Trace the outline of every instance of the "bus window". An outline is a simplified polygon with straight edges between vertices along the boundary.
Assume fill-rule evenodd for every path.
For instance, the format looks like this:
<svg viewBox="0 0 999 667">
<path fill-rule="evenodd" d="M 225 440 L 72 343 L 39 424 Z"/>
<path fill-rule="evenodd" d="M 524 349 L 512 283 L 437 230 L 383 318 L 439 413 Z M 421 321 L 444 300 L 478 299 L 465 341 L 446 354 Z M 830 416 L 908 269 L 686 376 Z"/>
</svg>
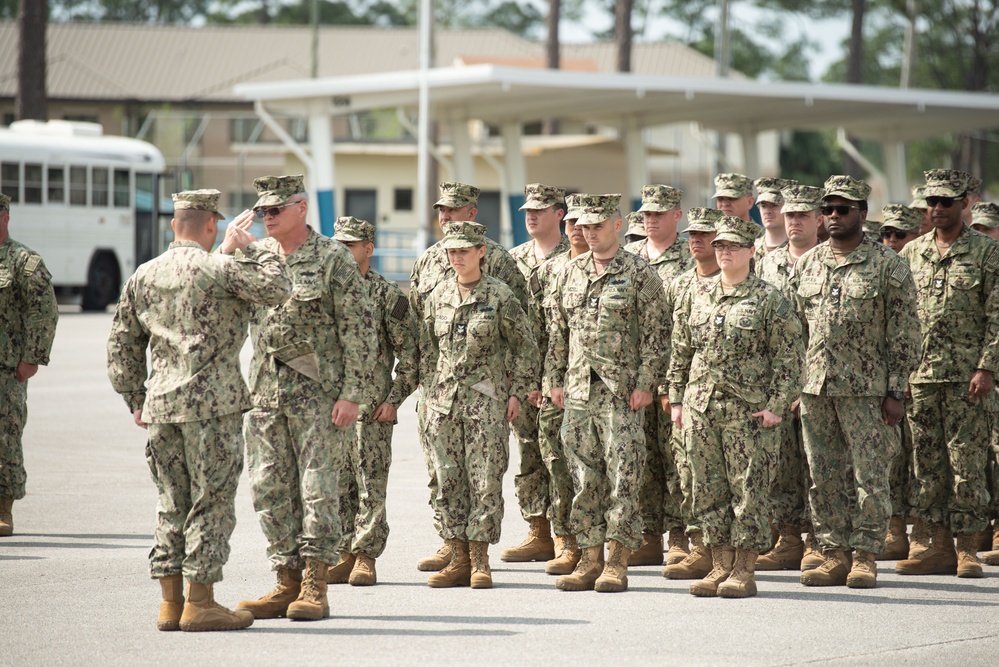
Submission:
<svg viewBox="0 0 999 667">
<path fill-rule="evenodd" d="M 5 162 L 0 167 L 0 191 L 10 196 L 12 204 L 20 201 L 19 193 L 20 187 L 20 163 L 9 163 Z"/>
<path fill-rule="evenodd" d="M 26 204 L 42 204 L 43 171 L 41 164 L 24 164 L 24 200 Z"/>
<path fill-rule="evenodd" d="M 50 167 L 48 168 L 47 203 L 54 203 L 65 204 L 65 167 Z"/>
<path fill-rule="evenodd" d="M 95 207 L 108 207 L 108 190 L 109 186 L 108 169 L 103 167 L 94 167 L 92 171 L 92 199 L 91 204 Z"/>
<path fill-rule="evenodd" d="M 87 181 L 87 168 L 84 166 L 70 166 L 69 203 L 74 206 L 86 206 L 88 186 Z"/>
<path fill-rule="evenodd" d="M 126 170 L 114 169 L 114 206 L 126 208 L 130 206 L 130 172 Z"/>
</svg>

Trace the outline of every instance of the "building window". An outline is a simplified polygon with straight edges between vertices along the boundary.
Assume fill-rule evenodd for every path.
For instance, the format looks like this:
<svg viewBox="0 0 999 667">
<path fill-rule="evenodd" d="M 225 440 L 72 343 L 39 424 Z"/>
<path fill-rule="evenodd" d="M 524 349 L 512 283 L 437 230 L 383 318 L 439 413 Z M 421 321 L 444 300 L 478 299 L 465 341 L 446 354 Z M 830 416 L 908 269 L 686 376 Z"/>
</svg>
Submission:
<svg viewBox="0 0 999 667">
<path fill-rule="evenodd" d="M 394 210 L 399 211 L 413 211 L 413 188 L 394 188 Z"/>
<path fill-rule="evenodd" d="M 251 209 L 258 199 L 258 196 L 255 191 L 245 191 L 241 192 L 230 192 L 228 196 L 229 204 L 229 209 L 241 212 L 245 210 Z"/>
<path fill-rule="evenodd" d="M 257 128 L 260 123 L 259 119 L 244 117 L 231 118 L 229 122 L 230 140 L 231 143 L 249 143 L 255 141 L 259 134 Z"/>
<path fill-rule="evenodd" d="M 292 117 L 287 120 L 287 129 L 292 138 L 298 142 L 304 142 L 308 141 L 308 120 L 304 117 Z"/>
<path fill-rule="evenodd" d="M 65 114 L 63 118 L 67 121 L 80 122 L 99 123 L 98 115 L 94 114 Z"/>
</svg>

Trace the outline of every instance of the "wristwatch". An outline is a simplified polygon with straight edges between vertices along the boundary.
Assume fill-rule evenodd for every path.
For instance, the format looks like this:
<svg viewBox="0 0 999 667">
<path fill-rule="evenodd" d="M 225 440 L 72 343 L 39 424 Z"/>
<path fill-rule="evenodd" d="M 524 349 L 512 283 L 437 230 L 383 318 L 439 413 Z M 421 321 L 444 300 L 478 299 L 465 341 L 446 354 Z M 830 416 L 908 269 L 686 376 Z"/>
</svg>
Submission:
<svg viewBox="0 0 999 667">
<path fill-rule="evenodd" d="M 904 392 L 898 391 L 888 391 L 886 395 L 890 398 L 900 401 L 904 401 L 905 396 Z"/>
</svg>

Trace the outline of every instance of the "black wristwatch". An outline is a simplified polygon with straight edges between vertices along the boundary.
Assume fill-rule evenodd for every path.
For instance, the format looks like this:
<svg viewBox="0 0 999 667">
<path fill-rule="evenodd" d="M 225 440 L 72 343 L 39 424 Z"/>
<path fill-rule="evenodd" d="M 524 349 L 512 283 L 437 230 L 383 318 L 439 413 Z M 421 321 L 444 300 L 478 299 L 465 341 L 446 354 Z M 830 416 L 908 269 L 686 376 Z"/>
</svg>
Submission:
<svg viewBox="0 0 999 667">
<path fill-rule="evenodd" d="M 905 396 L 904 392 L 898 391 L 888 391 L 886 396 L 895 400 L 904 401 Z"/>
</svg>

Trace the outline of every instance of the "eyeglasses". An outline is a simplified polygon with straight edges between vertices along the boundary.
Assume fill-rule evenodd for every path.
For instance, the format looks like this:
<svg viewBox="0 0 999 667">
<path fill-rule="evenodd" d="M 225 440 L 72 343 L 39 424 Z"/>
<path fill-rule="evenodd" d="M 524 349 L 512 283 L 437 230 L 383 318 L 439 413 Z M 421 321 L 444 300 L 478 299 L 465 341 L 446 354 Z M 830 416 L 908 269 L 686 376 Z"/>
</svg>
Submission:
<svg viewBox="0 0 999 667">
<path fill-rule="evenodd" d="M 738 250 L 751 248 L 752 246 L 747 245 L 735 244 L 717 244 L 713 243 L 712 246 L 716 251 L 725 253 L 729 253 Z"/>
<path fill-rule="evenodd" d="M 938 204 L 944 208 L 951 208 L 955 202 L 964 199 L 964 196 L 958 197 L 951 197 L 929 196 L 924 198 L 929 208 L 935 208 Z"/>
<path fill-rule="evenodd" d="M 254 209 L 255 217 L 262 219 L 267 216 L 274 217 L 278 216 L 283 208 L 299 203 L 298 200 L 294 202 L 291 202 L 278 206 Z"/>
<path fill-rule="evenodd" d="M 893 237 L 897 240 L 903 240 L 907 237 L 910 232 L 901 230 L 888 230 L 884 229 L 880 231 L 880 236 L 882 240 L 887 240 Z"/>
<path fill-rule="evenodd" d="M 860 206 L 854 205 L 824 205 L 820 207 L 820 212 L 824 215 L 828 216 L 833 214 L 833 212 L 840 216 L 844 216 L 848 214 L 850 210 L 857 209 L 855 210 L 860 210 Z"/>
</svg>

